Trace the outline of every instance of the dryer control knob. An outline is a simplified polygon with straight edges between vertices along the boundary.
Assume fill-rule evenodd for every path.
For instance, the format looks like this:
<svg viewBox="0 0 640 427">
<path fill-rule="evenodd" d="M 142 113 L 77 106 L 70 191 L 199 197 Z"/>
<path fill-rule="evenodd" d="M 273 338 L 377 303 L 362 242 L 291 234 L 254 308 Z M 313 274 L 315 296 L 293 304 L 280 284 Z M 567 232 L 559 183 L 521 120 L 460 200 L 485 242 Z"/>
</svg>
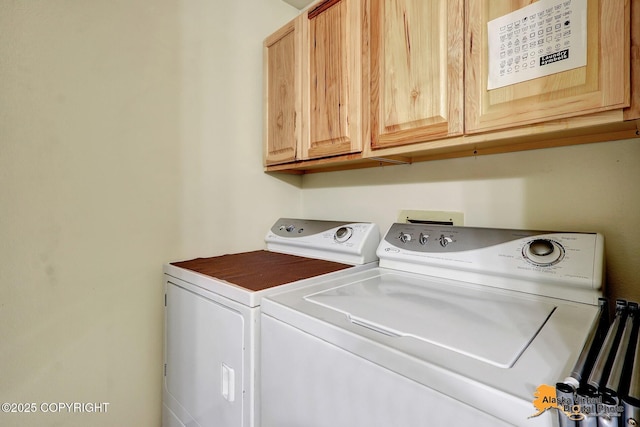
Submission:
<svg viewBox="0 0 640 427">
<path fill-rule="evenodd" d="M 337 242 L 341 243 L 345 242 L 350 239 L 353 233 L 353 229 L 350 227 L 341 227 L 335 232 L 334 236 L 334 240 Z"/>
</svg>

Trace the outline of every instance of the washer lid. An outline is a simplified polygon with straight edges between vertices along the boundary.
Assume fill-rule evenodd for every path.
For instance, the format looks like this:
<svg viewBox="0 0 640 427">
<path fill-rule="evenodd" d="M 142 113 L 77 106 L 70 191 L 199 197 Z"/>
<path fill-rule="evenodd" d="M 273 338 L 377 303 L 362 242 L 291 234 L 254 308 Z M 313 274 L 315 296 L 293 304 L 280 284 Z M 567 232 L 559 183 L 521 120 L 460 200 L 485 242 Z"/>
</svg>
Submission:
<svg viewBox="0 0 640 427">
<path fill-rule="evenodd" d="M 308 301 L 345 314 L 351 322 L 390 336 L 401 337 L 405 340 L 430 343 L 503 368 L 511 368 L 557 307 L 553 304 L 519 297 L 515 294 L 504 294 L 463 287 L 444 286 L 436 280 L 419 279 L 390 273 L 305 296 Z"/>
</svg>

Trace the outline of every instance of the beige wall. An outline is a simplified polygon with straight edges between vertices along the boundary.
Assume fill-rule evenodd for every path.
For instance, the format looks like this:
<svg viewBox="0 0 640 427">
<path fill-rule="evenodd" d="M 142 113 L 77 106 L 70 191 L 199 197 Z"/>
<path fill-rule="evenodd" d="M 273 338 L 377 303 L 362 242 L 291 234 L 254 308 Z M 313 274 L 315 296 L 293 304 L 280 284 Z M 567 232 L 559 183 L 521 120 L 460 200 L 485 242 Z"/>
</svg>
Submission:
<svg viewBox="0 0 640 427">
<path fill-rule="evenodd" d="M 110 402 L 107 415 L 0 414 L 0 426 L 158 426 L 160 417 L 162 325 L 161 264 L 166 261 L 259 248 L 266 228 L 280 215 L 376 221 L 385 230 L 401 209 L 462 210 L 468 225 L 599 230 L 607 236 L 610 281 L 616 294 L 640 299 L 638 278 L 640 192 L 639 143 L 630 141 L 365 170 L 294 177 L 263 175 L 261 167 L 261 40 L 298 12 L 279 0 L 213 0 L 19 1 L 0 0 L 0 305 L 0 402 Z"/>
<path fill-rule="evenodd" d="M 109 402 L 107 414 L 0 414 L 1 426 L 159 426 L 162 370 L 162 263 L 172 260 L 261 247 L 265 230 L 279 215 L 300 215 L 299 178 L 274 179 L 261 173 L 262 39 L 298 12 L 279 0 L 210 0 L 22 1 L 0 0 L 0 402 Z"/>
<path fill-rule="evenodd" d="M 398 210 L 405 209 L 463 212 L 466 225 L 472 226 L 602 232 L 605 236 L 608 290 L 608 296 L 626 298 L 640 302 L 640 194 L 640 139 L 629 140 L 470 158 L 437 161 L 363 170 L 306 175 L 303 180 L 304 216 L 323 218 L 339 217 L 374 221 L 384 230 L 398 217 Z"/>
</svg>

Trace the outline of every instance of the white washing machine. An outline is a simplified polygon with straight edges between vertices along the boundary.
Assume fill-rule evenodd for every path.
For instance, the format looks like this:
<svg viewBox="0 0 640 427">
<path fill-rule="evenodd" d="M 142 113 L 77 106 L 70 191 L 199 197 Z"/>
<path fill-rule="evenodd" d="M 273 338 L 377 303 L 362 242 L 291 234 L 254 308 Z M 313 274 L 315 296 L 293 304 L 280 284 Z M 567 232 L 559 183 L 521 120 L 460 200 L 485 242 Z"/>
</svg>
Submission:
<svg viewBox="0 0 640 427">
<path fill-rule="evenodd" d="M 259 314 L 261 298 L 273 292 L 321 282 L 337 275 L 348 275 L 377 266 L 376 248 L 379 242 L 379 229 L 372 223 L 305 220 L 284 218 L 277 221 L 266 235 L 266 250 L 262 250 L 172 263 L 164 266 L 165 280 L 165 339 L 162 423 L 164 427 L 259 427 L 259 398 L 256 392 L 259 380 L 258 347 L 260 336 Z"/>
<path fill-rule="evenodd" d="M 456 426 L 557 425 L 558 415 L 552 409 L 532 418 L 538 411 L 533 404 L 538 386 L 554 384 L 569 374 L 598 315 L 603 278 L 604 243 L 601 234 L 544 232 L 410 224 L 393 224 L 378 248 L 379 267 L 270 296 L 262 301 L 262 427 L 323 427 Z"/>
</svg>

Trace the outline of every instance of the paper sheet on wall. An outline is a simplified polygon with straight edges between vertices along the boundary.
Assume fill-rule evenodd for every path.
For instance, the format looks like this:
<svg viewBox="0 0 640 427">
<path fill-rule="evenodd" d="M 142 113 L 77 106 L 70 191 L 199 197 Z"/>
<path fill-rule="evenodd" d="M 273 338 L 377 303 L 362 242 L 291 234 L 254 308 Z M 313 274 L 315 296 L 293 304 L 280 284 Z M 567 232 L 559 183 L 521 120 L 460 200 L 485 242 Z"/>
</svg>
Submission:
<svg viewBox="0 0 640 427">
<path fill-rule="evenodd" d="M 542 0 L 488 22 L 488 90 L 494 89 L 548 75 L 557 73 L 586 65 L 587 47 L 587 0 Z"/>
</svg>

